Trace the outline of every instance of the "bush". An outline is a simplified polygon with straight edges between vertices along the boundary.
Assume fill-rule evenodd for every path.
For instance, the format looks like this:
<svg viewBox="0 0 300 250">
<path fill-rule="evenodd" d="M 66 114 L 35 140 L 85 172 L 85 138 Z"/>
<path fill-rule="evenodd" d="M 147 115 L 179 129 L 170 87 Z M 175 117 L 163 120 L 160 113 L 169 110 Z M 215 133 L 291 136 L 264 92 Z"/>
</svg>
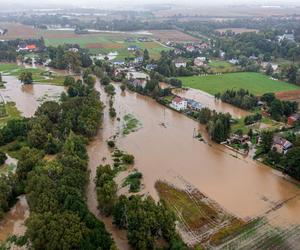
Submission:
<svg viewBox="0 0 300 250">
<path fill-rule="evenodd" d="M 4 152 L 0 151 L 0 165 L 3 165 L 5 162 L 7 158 L 6 154 Z"/>
<path fill-rule="evenodd" d="M 110 139 L 107 143 L 108 146 L 112 148 L 115 147 L 115 142 L 111 140 Z"/>
<path fill-rule="evenodd" d="M 124 154 L 126 155 L 123 155 L 122 159 L 124 163 L 129 164 L 133 164 L 134 162 L 134 156 L 129 154 Z"/>
</svg>

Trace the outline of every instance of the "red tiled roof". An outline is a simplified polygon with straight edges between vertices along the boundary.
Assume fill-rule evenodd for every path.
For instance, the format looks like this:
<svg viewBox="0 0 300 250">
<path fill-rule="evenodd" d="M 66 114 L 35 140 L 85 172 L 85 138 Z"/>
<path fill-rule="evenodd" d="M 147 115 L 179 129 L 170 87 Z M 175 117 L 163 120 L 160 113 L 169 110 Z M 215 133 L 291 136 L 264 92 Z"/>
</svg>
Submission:
<svg viewBox="0 0 300 250">
<path fill-rule="evenodd" d="M 176 97 L 171 101 L 178 104 L 183 101 L 183 99 L 179 97 Z"/>
<path fill-rule="evenodd" d="M 27 49 L 31 50 L 36 49 L 36 45 L 34 44 L 30 44 L 26 46 L 27 48 Z"/>
</svg>

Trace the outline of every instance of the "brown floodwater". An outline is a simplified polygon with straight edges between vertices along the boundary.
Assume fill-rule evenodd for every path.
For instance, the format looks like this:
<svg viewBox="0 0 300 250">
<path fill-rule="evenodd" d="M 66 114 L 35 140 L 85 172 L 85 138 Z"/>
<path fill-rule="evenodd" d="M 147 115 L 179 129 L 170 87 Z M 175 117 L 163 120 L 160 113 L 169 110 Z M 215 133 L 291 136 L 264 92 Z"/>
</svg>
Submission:
<svg viewBox="0 0 300 250">
<path fill-rule="evenodd" d="M 115 106 L 119 118 L 130 112 L 142 122 L 142 129 L 127 136 L 119 138 L 118 143 L 120 148 L 135 155 L 136 161 L 135 168 L 142 172 L 146 191 L 156 199 L 158 199 L 154 185 L 157 180 L 165 180 L 180 185 L 188 183 L 198 189 L 223 207 L 227 211 L 243 219 L 250 219 L 264 214 L 273 209 L 285 219 L 294 222 L 300 223 L 300 216 L 295 216 L 300 210 L 300 189 L 294 184 L 285 179 L 281 173 L 251 159 L 242 157 L 225 148 L 210 141 L 204 128 L 194 121 L 177 112 L 167 109 L 150 98 L 131 92 L 121 93 L 118 86 L 116 87 L 117 93 L 115 97 Z M 108 157 L 109 153 L 103 140 L 120 130 L 120 124 L 104 118 L 104 130 L 110 131 L 102 133 L 102 142 L 94 142 L 92 149 L 95 153 L 90 155 L 91 161 L 100 163 L 103 157 Z M 195 130 L 200 130 L 207 143 L 200 142 L 192 137 Z M 162 122 L 166 126 L 161 126 Z"/>
<path fill-rule="evenodd" d="M 182 97 L 191 99 L 195 100 L 199 102 L 205 107 L 207 107 L 213 110 L 224 113 L 229 113 L 235 118 L 239 118 L 243 116 L 249 115 L 249 112 L 248 112 L 244 110 L 223 102 L 214 98 L 214 96 L 200 90 L 189 88 L 184 90 L 182 89 L 174 89 L 173 92 L 175 94 Z"/>
<path fill-rule="evenodd" d="M 1 221 L 0 224 L 0 242 L 5 240 L 11 235 L 15 235 L 19 236 L 24 235 L 24 234 L 26 230 L 26 226 L 24 225 L 25 221 L 29 216 L 29 211 L 27 202 L 25 196 L 20 196 L 17 202 L 4 217 Z"/>
<path fill-rule="evenodd" d="M 6 102 L 12 101 L 16 103 L 16 106 L 19 111 L 21 111 L 22 115 L 26 117 L 30 117 L 33 116 L 37 108 L 43 101 L 48 100 L 53 100 L 53 99 L 57 100 L 64 89 L 64 87 L 60 86 L 41 84 L 29 84 L 25 85 L 21 84 L 17 78 L 13 76 L 3 76 L 3 80 L 7 82 L 4 89 L 0 89 L 0 93 Z"/>
</svg>

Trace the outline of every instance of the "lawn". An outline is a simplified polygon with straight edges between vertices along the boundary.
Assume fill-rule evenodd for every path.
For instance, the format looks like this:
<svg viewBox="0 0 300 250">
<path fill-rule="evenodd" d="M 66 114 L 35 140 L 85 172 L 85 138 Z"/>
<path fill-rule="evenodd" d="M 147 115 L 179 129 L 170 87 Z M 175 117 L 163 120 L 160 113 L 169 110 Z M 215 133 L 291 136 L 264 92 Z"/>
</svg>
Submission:
<svg viewBox="0 0 300 250">
<path fill-rule="evenodd" d="M 240 73 L 231 73 L 219 75 L 198 76 L 184 77 L 178 77 L 183 82 L 183 86 L 201 90 L 213 95 L 217 93 L 226 91 L 228 89 L 238 89 L 243 88 L 248 90 L 252 93 L 256 95 L 261 95 L 267 92 L 274 92 L 294 90 L 300 89 L 300 87 L 286 82 L 272 80 L 267 76 L 259 73 L 245 72 Z"/>
<path fill-rule="evenodd" d="M 19 118 L 21 117 L 19 110 L 16 108 L 15 103 L 11 102 L 7 102 L 5 105 L 6 113 L 7 115 L 5 116 L 0 118 L 0 128 L 4 126 L 9 120 Z"/>
<path fill-rule="evenodd" d="M 33 81 L 36 83 L 41 83 L 45 84 L 63 86 L 64 79 L 65 77 L 64 76 L 53 73 L 50 74 L 49 71 L 44 70 L 39 68 L 25 68 L 22 66 L 16 64 L 10 63 L 3 63 L 5 64 L 0 64 L 0 72 L 17 77 L 24 71 L 31 72 L 33 76 Z"/>
</svg>

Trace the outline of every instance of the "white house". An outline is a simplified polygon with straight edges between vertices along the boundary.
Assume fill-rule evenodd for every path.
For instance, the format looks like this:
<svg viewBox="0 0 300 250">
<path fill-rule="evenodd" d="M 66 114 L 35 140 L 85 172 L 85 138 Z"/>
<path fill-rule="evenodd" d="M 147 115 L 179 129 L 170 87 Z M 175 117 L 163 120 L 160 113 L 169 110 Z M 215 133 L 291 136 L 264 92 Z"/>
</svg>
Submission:
<svg viewBox="0 0 300 250">
<path fill-rule="evenodd" d="M 198 57 L 194 59 L 194 65 L 198 67 L 204 66 L 204 63 L 206 59 L 204 56 L 205 60 L 202 60 L 202 57 Z"/>
<path fill-rule="evenodd" d="M 228 62 L 235 65 L 239 63 L 240 62 L 236 59 L 230 59 Z"/>
<path fill-rule="evenodd" d="M 184 67 L 184 69 L 187 65 L 186 61 L 183 59 L 175 59 L 173 62 L 176 68 Z"/>
<path fill-rule="evenodd" d="M 187 101 L 184 99 L 180 97 L 176 97 L 171 101 L 173 102 L 169 105 L 173 108 L 179 111 L 187 109 Z"/>
</svg>

